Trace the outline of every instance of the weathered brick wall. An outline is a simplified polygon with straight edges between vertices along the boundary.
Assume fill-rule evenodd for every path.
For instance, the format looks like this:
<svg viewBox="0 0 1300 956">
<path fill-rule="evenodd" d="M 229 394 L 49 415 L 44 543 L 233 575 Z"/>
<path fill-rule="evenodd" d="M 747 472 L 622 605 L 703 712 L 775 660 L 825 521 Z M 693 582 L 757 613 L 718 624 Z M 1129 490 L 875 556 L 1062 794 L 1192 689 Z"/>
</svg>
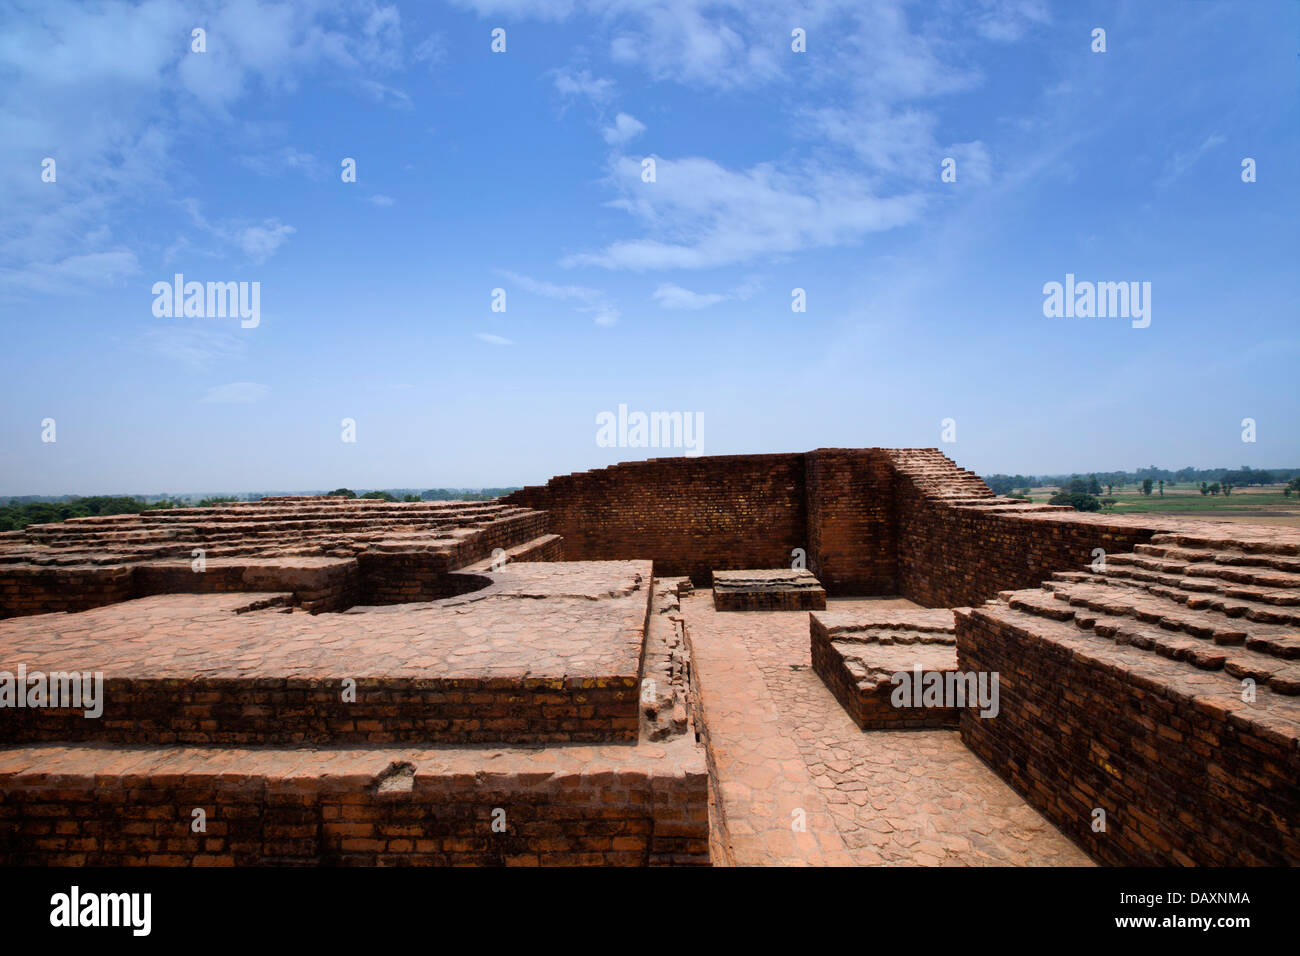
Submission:
<svg viewBox="0 0 1300 956">
<path fill-rule="evenodd" d="M 301 609 L 314 613 L 347 609 L 357 603 L 360 593 L 360 574 L 357 559 L 290 559 L 281 562 L 232 559 L 209 560 L 201 572 L 195 571 L 189 559 L 172 564 L 157 563 L 137 565 L 127 569 L 133 574 L 132 599 L 162 594 L 264 591 L 269 592 L 291 592 Z"/>
<path fill-rule="evenodd" d="M 340 680 L 276 679 L 141 680 L 106 678 L 103 684 L 103 715 L 97 718 L 85 718 L 83 709 L 25 707 L 6 711 L 0 726 L 0 743 L 90 740 L 121 743 L 250 745 L 420 742 L 457 743 L 634 741 L 638 730 L 638 682 L 632 677 L 586 678 L 432 678 L 415 682 L 401 679 L 357 678 L 355 702 L 343 702 Z"/>
<path fill-rule="evenodd" d="M 1101 862 L 1114 865 L 1287 865 L 1300 858 L 1300 758 L 1292 731 L 1255 720 L 1240 699 L 1240 682 L 1220 673 L 1200 672 L 1200 698 L 1181 693 L 1159 678 L 1158 663 L 1134 662 L 1105 641 L 1095 653 L 1084 653 L 976 610 L 957 614 L 958 669 L 999 673 L 1000 714 L 983 719 L 967 708 L 961 715 L 961 739 L 1043 814 Z M 1095 807 L 1106 812 L 1105 833 L 1091 829 Z M 1038 620 L 1034 627 L 1049 631 L 1051 623 Z M 1213 697 L 1215 681 L 1222 685 L 1222 696 Z"/>
<path fill-rule="evenodd" d="M 456 574 L 449 572 L 446 554 L 434 552 L 364 552 L 357 559 L 361 572 L 358 604 L 367 606 L 430 601 L 442 599 L 477 590 L 490 584 L 490 579 L 476 574 Z"/>
<path fill-rule="evenodd" d="M 505 503 L 548 511 L 549 531 L 563 536 L 566 561 L 647 558 L 654 560 L 656 576 L 690 576 L 695 586 L 708 587 L 712 570 L 789 567 L 793 548 L 807 548 L 803 454 L 656 459 L 554 478 L 545 486 L 524 488 L 501 500 Z"/>
<path fill-rule="evenodd" d="M 824 588 L 760 592 L 721 592 L 714 590 L 714 606 L 716 610 L 730 612 L 769 611 L 796 611 L 824 609 L 826 605 L 826 594 Z"/>
<path fill-rule="evenodd" d="M 77 611 L 127 600 L 133 596 L 132 572 L 130 568 L 118 566 L 97 567 L 18 567 L 7 569 L 0 577 L 0 618 L 66 611 Z"/>
<path fill-rule="evenodd" d="M 36 769 L 0 774 L 0 865 L 132 866 L 339 865 L 623 865 L 708 864 L 707 775 L 702 768 L 688 773 L 655 772 L 642 765 L 602 771 L 451 773 L 417 774 L 396 790 L 383 791 L 369 778 L 352 775 L 318 776 L 257 770 L 258 763 L 280 760 L 274 753 L 246 758 L 241 768 L 223 773 L 205 772 L 142 774 L 122 770 L 98 774 Z M 195 807 L 206 814 L 206 832 L 192 832 Z M 504 810 L 504 832 L 493 831 L 494 810 Z"/>
<path fill-rule="evenodd" d="M 809 568 L 831 595 L 865 595 L 894 594 L 898 591 L 896 522 L 894 516 L 894 473 L 887 459 L 877 449 L 821 449 L 805 455 Z"/>
<path fill-rule="evenodd" d="M 1156 530 L 1102 519 L 1077 520 L 1076 512 L 1049 512 L 1050 517 L 1033 518 L 953 507 L 923 496 L 901 478 L 896 485 L 895 504 L 897 510 L 899 586 L 897 593 L 928 607 L 952 607 L 977 604 L 995 596 L 998 591 L 1036 587 L 1055 571 L 1084 569 L 1092 560 L 1095 547 L 1113 554 L 1130 552 L 1135 544 L 1148 542 Z"/>
</svg>

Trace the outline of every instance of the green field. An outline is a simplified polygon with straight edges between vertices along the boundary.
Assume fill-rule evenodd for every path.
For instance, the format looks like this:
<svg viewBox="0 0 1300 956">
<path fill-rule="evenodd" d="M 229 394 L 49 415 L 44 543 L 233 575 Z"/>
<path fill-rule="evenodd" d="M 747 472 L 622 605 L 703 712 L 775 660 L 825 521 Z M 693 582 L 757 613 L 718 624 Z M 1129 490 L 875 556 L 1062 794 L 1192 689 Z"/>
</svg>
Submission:
<svg viewBox="0 0 1300 956">
<path fill-rule="evenodd" d="M 1264 512 L 1276 512 L 1300 516 L 1300 495 L 1293 493 L 1289 496 L 1284 495 L 1282 484 L 1234 489 L 1231 495 L 1201 495 L 1198 484 L 1166 484 L 1163 497 L 1155 487 L 1150 495 L 1145 495 L 1130 484 L 1108 496 L 1104 488 L 1098 500 L 1113 498 L 1115 504 L 1104 506 L 1105 511 L 1118 514 L 1161 513 L 1191 513 L 1205 517 L 1235 517 Z M 1030 493 L 1032 501 L 1045 503 L 1058 489 L 1052 486 L 1033 488 Z"/>
<path fill-rule="evenodd" d="M 1203 496 L 1196 492 L 1192 494 L 1171 494 L 1167 488 L 1163 498 L 1154 492 L 1149 496 L 1138 493 L 1122 494 L 1118 492 L 1112 496 L 1115 500 L 1112 511 L 1130 513 L 1180 511 L 1213 512 L 1246 512 L 1266 510 L 1294 511 L 1300 508 L 1300 502 L 1295 495 L 1286 498 L 1280 491 L 1272 492 L 1252 491 L 1248 493 L 1235 491 L 1229 496 Z"/>
</svg>

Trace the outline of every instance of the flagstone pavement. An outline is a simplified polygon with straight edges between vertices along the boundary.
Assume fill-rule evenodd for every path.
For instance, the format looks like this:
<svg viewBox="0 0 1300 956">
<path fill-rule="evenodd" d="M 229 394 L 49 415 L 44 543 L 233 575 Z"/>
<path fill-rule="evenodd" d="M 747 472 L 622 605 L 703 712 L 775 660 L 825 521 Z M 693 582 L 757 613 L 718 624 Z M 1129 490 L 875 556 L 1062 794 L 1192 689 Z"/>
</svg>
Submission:
<svg viewBox="0 0 1300 956">
<path fill-rule="evenodd" d="M 710 591 L 702 590 L 681 600 L 708 730 L 710 763 L 719 786 L 714 809 L 713 858 L 715 865 L 1092 865 L 1090 859 L 963 746 L 956 730 L 862 731 L 853 723 L 811 667 L 808 612 L 715 612 Z M 828 610 L 851 609 L 861 600 L 884 601 L 883 607 L 919 607 L 903 599 L 829 599 Z"/>
</svg>

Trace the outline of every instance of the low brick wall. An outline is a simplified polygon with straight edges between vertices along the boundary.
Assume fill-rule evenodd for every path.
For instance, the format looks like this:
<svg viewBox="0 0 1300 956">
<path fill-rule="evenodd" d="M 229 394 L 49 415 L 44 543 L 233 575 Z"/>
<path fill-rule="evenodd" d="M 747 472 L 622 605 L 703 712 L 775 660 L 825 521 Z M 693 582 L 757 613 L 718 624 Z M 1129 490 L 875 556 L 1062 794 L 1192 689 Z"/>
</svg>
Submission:
<svg viewBox="0 0 1300 956">
<path fill-rule="evenodd" d="M 1000 715 L 983 720 L 967 710 L 961 716 L 962 741 L 1042 813 L 1100 862 L 1116 865 L 1293 865 L 1300 856 L 1300 760 L 1294 723 L 1269 721 L 1264 689 L 1258 705 L 1241 702 L 1241 682 L 1224 673 L 1187 668 L 1188 677 L 1168 677 L 1176 665 L 1153 654 L 1087 636 L 1069 624 L 1032 617 L 1024 627 L 1011 623 L 1015 612 L 994 608 L 957 612 L 958 668 L 1000 673 Z M 1105 832 L 1093 832 L 1094 809 L 1105 811 Z"/>
<path fill-rule="evenodd" d="M 278 560 L 234 559 L 207 560 L 202 572 L 195 571 L 190 560 L 141 564 L 128 569 L 133 573 L 132 599 L 161 594 L 263 592 L 291 592 L 299 607 L 313 613 L 342 610 L 357 604 L 360 593 L 360 574 L 357 559 L 290 558 Z"/>
<path fill-rule="evenodd" d="M 156 770 L 138 770 L 163 756 L 155 752 L 55 748 L 0 753 L 0 865 L 131 866 L 334 865 L 672 865 L 708 863 L 707 773 L 698 747 L 681 743 L 682 759 L 641 757 L 633 747 L 622 762 L 603 761 L 591 750 L 553 752 L 544 766 L 529 752 L 503 752 L 486 765 L 482 754 L 435 751 L 394 755 L 386 773 L 376 773 L 376 762 L 388 759 L 376 751 L 171 751 Z M 195 809 L 203 810 L 205 832 L 194 833 Z"/>
<path fill-rule="evenodd" d="M 456 574 L 449 571 L 446 554 L 434 552 L 377 553 L 367 552 L 357 558 L 361 571 L 357 604 L 367 606 L 434 601 L 478 590 L 491 584 L 490 578 L 472 574 Z"/>
<path fill-rule="evenodd" d="M 1109 554 L 1127 553 L 1157 533 L 1158 523 L 1150 527 L 1070 512 L 1044 512 L 1035 517 L 951 507 L 938 500 L 926 498 L 900 479 L 897 496 L 899 547 L 898 557 L 900 594 L 926 607 L 952 607 L 979 604 L 1001 591 L 1035 587 L 1056 571 L 1085 569 L 1094 558 L 1093 550 L 1100 547 Z"/>
<path fill-rule="evenodd" d="M 124 743 L 256 745 L 421 742 L 456 743 L 628 741 L 637 739 L 639 682 L 633 677 L 585 678 L 486 678 L 356 679 L 356 702 L 343 702 L 341 681 L 272 678 L 169 680 L 104 679 L 102 717 L 86 718 L 82 709 L 24 707 L 5 710 L 0 726 L 0 743 L 91 740 Z"/>
<path fill-rule="evenodd" d="M 0 619 L 4 618 L 54 612 L 78 611 L 128 600 L 134 595 L 132 568 L 120 566 L 44 566 L 6 568 L 0 576 Z"/>
</svg>

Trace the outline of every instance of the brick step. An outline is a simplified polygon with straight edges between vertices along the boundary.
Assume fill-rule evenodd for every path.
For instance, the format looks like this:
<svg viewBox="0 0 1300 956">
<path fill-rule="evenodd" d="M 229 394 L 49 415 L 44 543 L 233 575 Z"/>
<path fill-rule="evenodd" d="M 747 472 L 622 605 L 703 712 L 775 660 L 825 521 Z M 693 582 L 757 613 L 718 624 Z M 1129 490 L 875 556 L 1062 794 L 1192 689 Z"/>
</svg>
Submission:
<svg viewBox="0 0 1300 956">
<path fill-rule="evenodd" d="M 1130 566 L 1165 574 L 1181 575 L 1196 578 L 1211 578 L 1236 583 L 1291 590 L 1300 589 L 1300 573 L 1292 573 L 1265 566 L 1236 564 L 1211 560 L 1202 560 L 1194 562 L 1163 556 L 1158 556 L 1135 550 L 1134 554 L 1120 554 L 1107 556 L 1107 564 Z"/>
<path fill-rule="evenodd" d="M 1139 544 L 1134 547 L 1134 553 L 1194 564 L 1213 563 L 1234 566 L 1257 567 L 1292 573 L 1300 573 L 1300 559 L 1272 554 L 1248 554 L 1243 552 L 1194 549 L 1165 544 Z"/>
<path fill-rule="evenodd" d="M 1129 569 L 1115 566 L 1107 558 L 1107 570 L 1104 577 L 1148 588 L 1162 587 L 1186 596 L 1184 603 L 1193 608 L 1205 608 L 1223 613 L 1229 617 L 1244 617 L 1252 621 L 1292 626 L 1300 625 L 1300 608 L 1291 601 L 1293 592 L 1252 589 L 1204 578 L 1196 579 Z"/>
<path fill-rule="evenodd" d="M 810 615 L 810 650 L 814 670 L 861 730 L 957 726 L 961 709 L 948 699 L 933 701 L 929 707 L 922 696 L 927 681 L 945 680 L 958 669 L 954 617 L 950 609 L 917 610 L 907 609 L 892 610 L 866 607 L 852 610 L 813 611 Z M 903 688 L 893 677 L 906 673 L 911 699 L 895 701 L 894 692 Z M 922 685 L 914 688 L 919 667 Z"/>
<path fill-rule="evenodd" d="M 1153 536 L 1150 543 L 1157 545 L 1170 545 L 1193 550 L 1209 550 L 1218 553 L 1235 553 L 1251 555 L 1273 555 L 1287 557 L 1300 557 L 1300 545 L 1276 535 L 1270 535 L 1266 530 L 1244 525 L 1234 525 L 1232 532 L 1220 530 L 1163 532 Z"/>
<path fill-rule="evenodd" d="M 31 525 L 21 533 L 28 535 L 82 534 L 94 529 L 106 532 L 127 532 L 137 529 L 165 529 L 177 526 L 244 526 L 256 524 L 309 526 L 342 523 L 370 525 L 428 523 L 439 524 L 476 523 L 500 517 L 507 517 L 527 511 L 516 506 L 496 506 L 474 510 L 423 510 L 410 506 L 402 510 L 321 508 L 318 514 L 306 514 L 296 510 L 273 511 L 268 509 L 251 509 L 244 511 L 232 508 L 175 512 L 148 512 L 130 515 L 72 518 L 63 522 Z"/>
<path fill-rule="evenodd" d="M 1200 597 L 1153 585 L 1141 588 L 1118 586 L 1103 580 L 1092 584 L 1063 584 L 1059 582 L 1048 582 L 1043 587 L 1053 592 L 1056 599 L 1074 602 L 1079 595 L 1100 602 L 1109 607 L 1130 607 L 1125 613 L 1142 621 L 1189 633 L 1201 638 L 1212 638 L 1219 643 L 1246 643 L 1255 650 L 1286 659 L 1300 659 L 1300 631 L 1290 626 L 1254 621 L 1249 621 L 1249 640 L 1245 624 L 1240 616 L 1233 617 L 1201 604 Z M 1097 610 L 1101 606 L 1089 604 Z"/>
<path fill-rule="evenodd" d="M 211 554 L 250 554 L 269 545 L 290 547 L 309 544 L 320 547 L 363 545 L 383 550 L 404 550 L 412 547 L 452 549 L 487 529 L 509 527 L 512 515 L 486 525 L 432 529 L 411 526 L 375 527 L 362 522 L 360 532 L 322 534 L 315 528 L 253 527 L 242 532 L 206 533 L 204 529 L 188 529 L 192 534 L 166 534 L 163 538 L 113 533 L 94 534 L 50 542 L 47 552 L 24 552 L 11 556 L 11 563 L 64 564 L 84 563 L 91 554 L 100 564 L 185 553 L 200 545 Z M 524 511 L 519 516 L 526 517 L 535 513 Z"/>
<path fill-rule="evenodd" d="M 517 561 L 546 560 L 541 556 L 548 553 L 562 541 L 561 535 L 546 534 L 517 545 L 503 549 L 501 565 Z M 497 558 L 490 556 L 460 569 L 463 573 L 482 573 L 492 570 Z"/>
<path fill-rule="evenodd" d="M 163 538 L 199 537 L 211 534 L 248 535 L 265 534 L 308 534 L 361 532 L 375 534 L 393 530 L 445 531 L 463 527 L 476 526 L 482 522 L 464 521 L 431 522 L 423 520 L 399 521 L 374 521 L 358 517 L 313 521 L 281 521 L 249 520 L 236 523 L 214 522 L 209 524 L 146 526 L 129 530 L 113 529 L 64 528 L 49 532 L 34 532 L 31 536 L 34 540 L 52 545 L 68 541 L 83 541 L 104 542 L 145 540 Z M 492 518 L 513 517 L 509 515 L 499 515 Z"/>
<path fill-rule="evenodd" d="M 1206 638 L 1144 622 L 1124 613 L 1123 605 L 1097 599 L 1081 599 L 1078 605 L 1071 606 L 1060 600 L 1034 598 L 1031 592 L 1014 592 L 1016 596 L 1008 602 L 1011 610 L 1024 616 L 1026 629 L 1033 630 L 1027 619 L 1042 619 L 1070 625 L 1101 640 L 1151 653 L 1202 671 L 1223 672 L 1237 680 L 1250 679 L 1284 697 L 1300 696 L 1300 664 L 1262 651 L 1252 637 L 1244 647 L 1240 642 L 1246 635 L 1221 632 L 1230 641 L 1223 643 Z"/>
</svg>

